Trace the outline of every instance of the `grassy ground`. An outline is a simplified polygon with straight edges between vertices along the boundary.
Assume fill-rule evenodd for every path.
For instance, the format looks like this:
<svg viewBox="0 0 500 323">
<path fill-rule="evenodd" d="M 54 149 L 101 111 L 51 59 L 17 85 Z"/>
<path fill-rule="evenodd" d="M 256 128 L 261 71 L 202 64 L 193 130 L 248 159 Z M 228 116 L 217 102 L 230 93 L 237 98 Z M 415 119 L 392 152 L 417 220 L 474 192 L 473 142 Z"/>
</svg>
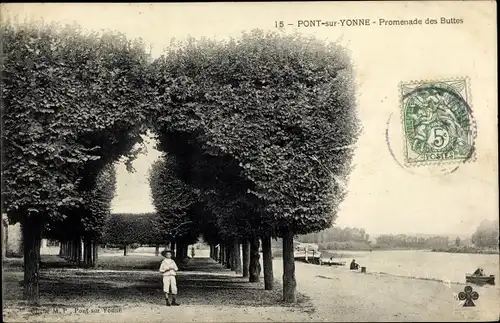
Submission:
<svg viewBox="0 0 500 323">
<path fill-rule="evenodd" d="M 161 277 L 157 271 L 162 257 L 132 255 L 124 257 L 112 256 L 100 256 L 98 269 L 79 269 L 56 256 L 42 256 L 42 267 L 40 277 L 40 286 L 41 306 L 35 310 L 26 306 L 22 299 L 22 259 L 10 259 L 4 263 L 4 321 L 34 320 L 51 321 L 62 318 L 61 314 L 51 313 L 55 307 L 58 311 L 73 312 L 71 320 L 84 321 L 95 316 L 88 313 L 74 314 L 75 308 L 94 310 L 102 315 L 107 307 L 121 312 L 140 311 L 150 321 L 149 314 L 164 306 Z M 252 308 L 278 308 L 282 310 L 309 313 L 314 311 L 308 297 L 298 294 L 298 303 L 291 307 L 281 302 L 282 290 L 280 281 L 275 281 L 276 288 L 271 291 L 264 290 L 263 283 L 249 283 L 247 278 L 242 278 L 208 258 L 193 258 L 179 273 L 177 280 L 179 291 L 179 299 L 184 307 L 195 308 L 204 308 L 211 317 L 220 317 L 219 311 L 232 311 L 236 314 L 235 308 L 245 311 Z M 108 320 L 110 316 L 103 318 Z"/>
</svg>

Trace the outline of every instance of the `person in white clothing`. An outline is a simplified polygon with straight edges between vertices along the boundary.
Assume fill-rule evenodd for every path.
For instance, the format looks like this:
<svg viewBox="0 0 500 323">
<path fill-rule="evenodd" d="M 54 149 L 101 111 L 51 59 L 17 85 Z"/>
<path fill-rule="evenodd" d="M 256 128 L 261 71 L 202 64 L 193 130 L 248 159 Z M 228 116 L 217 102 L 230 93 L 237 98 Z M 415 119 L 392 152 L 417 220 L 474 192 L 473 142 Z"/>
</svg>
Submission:
<svg viewBox="0 0 500 323">
<path fill-rule="evenodd" d="M 176 272 L 178 271 L 178 267 L 173 259 L 171 259 L 172 254 L 170 250 L 165 250 L 160 253 L 164 258 L 160 266 L 159 270 L 163 277 L 163 289 L 165 294 L 166 306 L 172 306 L 170 305 L 176 306 L 181 305 L 176 301 L 177 291 L 178 293 L 176 282 Z M 169 292 L 171 292 L 172 303 L 169 300 Z"/>
</svg>

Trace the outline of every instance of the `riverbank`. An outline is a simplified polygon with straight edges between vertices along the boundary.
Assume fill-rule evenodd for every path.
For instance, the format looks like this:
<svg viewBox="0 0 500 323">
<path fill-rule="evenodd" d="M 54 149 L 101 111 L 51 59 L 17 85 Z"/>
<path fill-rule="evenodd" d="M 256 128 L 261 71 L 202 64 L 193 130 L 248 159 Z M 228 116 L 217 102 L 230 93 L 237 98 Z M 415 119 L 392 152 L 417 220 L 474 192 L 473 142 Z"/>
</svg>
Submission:
<svg viewBox="0 0 500 323">
<path fill-rule="evenodd" d="M 463 301 L 458 301 L 458 293 L 464 290 L 465 284 L 445 282 L 429 279 L 402 277 L 386 274 L 370 272 L 369 265 L 367 274 L 363 274 L 358 271 L 350 271 L 345 267 L 321 266 L 296 262 L 297 290 L 309 296 L 316 310 L 313 317 L 315 321 L 414 321 L 496 321 L 499 317 L 498 303 L 500 302 L 500 291 L 498 286 L 473 287 L 480 295 L 475 308 L 463 308 Z M 277 258 L 274 265 L 276 278 L 282 274 L 280 262 Z"/>
<path fill-rule="evenodd" d="M 477 254 L 500 254 L 500 250 L 496 249 L 485 249 L 470 247 L 463 246 L 463 247 L 438 248 L 437 248 L 430 250 L 433 252 L 439 252 L 456 253 Z"/>
</svg>

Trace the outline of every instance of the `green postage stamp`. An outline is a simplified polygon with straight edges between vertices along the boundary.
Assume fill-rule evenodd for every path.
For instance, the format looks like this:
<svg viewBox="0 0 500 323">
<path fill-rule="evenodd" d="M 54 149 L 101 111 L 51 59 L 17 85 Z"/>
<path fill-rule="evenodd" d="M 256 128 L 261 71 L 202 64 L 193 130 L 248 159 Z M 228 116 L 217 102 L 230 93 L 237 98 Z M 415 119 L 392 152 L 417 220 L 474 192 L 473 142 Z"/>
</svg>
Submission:
<svg viewBox="0 0 500 323">
<path fill-rule="evenodd" d="M 400 84 L 404 146 L 405 165 L 410 166 L 450 163 L 458 163 L 470 161 L 474 155 L 475 124 L 473 120 L 470 105 L 470 95 L 468 89 L 468 78 L 440 81 L 428 81 L 405 83 Z"/>
</svg>

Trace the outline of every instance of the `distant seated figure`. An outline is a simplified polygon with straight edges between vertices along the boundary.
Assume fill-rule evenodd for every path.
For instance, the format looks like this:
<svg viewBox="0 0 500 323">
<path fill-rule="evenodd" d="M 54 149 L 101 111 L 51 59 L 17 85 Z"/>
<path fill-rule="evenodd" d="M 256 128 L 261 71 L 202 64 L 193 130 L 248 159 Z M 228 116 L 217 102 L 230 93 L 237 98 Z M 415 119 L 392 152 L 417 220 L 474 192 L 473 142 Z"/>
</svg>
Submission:
<svg viewBox="0 0 500 323">
<path fill-rule="evenodd" d="M 473 275 L 478 276 L 484 276 L 484 273 L 482 268 L 478 268 L 473 274 Z"/>
<path fill-rule="evenodd" d="M 350 270 L 358 270 L 359 268 L 359 263 L 358 265 L 355 261 L 355 259 L 353 259 L 350 265 Z"/>
</svg>

